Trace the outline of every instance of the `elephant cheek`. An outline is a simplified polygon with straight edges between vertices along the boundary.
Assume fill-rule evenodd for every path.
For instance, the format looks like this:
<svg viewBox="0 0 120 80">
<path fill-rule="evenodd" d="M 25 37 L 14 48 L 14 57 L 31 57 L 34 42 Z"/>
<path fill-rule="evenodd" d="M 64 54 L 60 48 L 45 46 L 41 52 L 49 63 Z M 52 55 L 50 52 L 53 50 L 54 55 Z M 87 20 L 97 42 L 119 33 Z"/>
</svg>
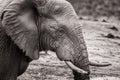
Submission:
<svg viewBox="0 0 120 80">
<path fill-rule="evenodd" d="M 73 49 L 69 46 L 67 45 L 65 45 L 60 47 L 56 50 L 56 54 L 58 58 L 62 61 L 69 61 L 73 62 L 73 58 L 72 54 L 74 53 Z"/>
</svg>

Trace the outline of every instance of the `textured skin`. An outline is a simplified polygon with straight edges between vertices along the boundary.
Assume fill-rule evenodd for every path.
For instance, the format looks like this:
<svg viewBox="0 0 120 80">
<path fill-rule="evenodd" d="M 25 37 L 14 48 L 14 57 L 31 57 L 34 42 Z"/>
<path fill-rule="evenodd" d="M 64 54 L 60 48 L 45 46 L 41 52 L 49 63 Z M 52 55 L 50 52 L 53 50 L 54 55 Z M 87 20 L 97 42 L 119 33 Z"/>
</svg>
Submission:
<svg viewBox="0 0 120 80">
<path fill-rule="evenodd" d="M 74 56 L 74 61 L 75 63 L 74 64 L 84 70 L 88 72 L 89 73 L 85 75 L 75 72 L 74 70 L 73 72 L 75 80 L 89 80 L 90 79 L 89 76 L 90 73 L 89 66 L 88 54 L 86 45 L 85 44 L 81 29 L 81 27 L 80 29 L 77 25 L 77 27 L 75 27 L 73 31 L 75 32 L 73 33 L 77 36 L 77 40 L 80 40 L 76 43 L 74 43 L 76 46 L 76 50 L 75 50 L 77 54 L 75 55 Z"/>
<path fill-rule="evenodd" d="M 27 0 L 18 0 L 20 1 L 15 0 L 16 2 L 11 3 L 11 5 L 4 9 L 4 12 L 2 18 L 2 25 L 4 25 L 0 27 L 0 41 L 1 45 L 0 49 L 0 65 L 2 65 L 0 68 L 0 80 L 16 80 L 17 75 L 19 75 L 23 73 L 26 69 L 28 65 L 31 60 L 29 59 L 36 59 L 39 57 L 38 52 L 38 50 L 48 50 L 50 49 L 55 51 L 59 59 L 65 61 L 70 61 L 75 65 L 80 68 L 84 69 L 86 71 L 90 72 L 89 69 L 89 63 L 87 50 L 83 37 L 81 29 L 81 26 L 79 22 L 79 19 L 70 3 L 64 0 L 47 0 L 47 2 L 44 7 L 43 5 L 42 7 L 38 4 L 37 4 L 38 13 L 34 11 L 33 6 L 29 6 L 28 2 L 27 5 L 23 2 Z M 89 74 L 85 75 L 73 71 L 74 77 L 75 80 L 89 80 Z M 29 56 L 31 58 L 26 57 L 25 55 Z M 37 16 L 38 14 L 43 16 Z M 5 68 L 6 71 L 2 70 Z"/>
<path fill-rule="evenodd" d="M 14 1 L 7 6 L 4 10 L 2 16 L 3 16 L 2 20 L 2 24 L 8 36 L 9 35 L 11 38 L 19 48 L 23 50 L 26 54 L 28 56 L 32 59 L 37 59 L 39 58 L 38 39 L 38 32 L 35 17 L 36 19 L 37 15 L 35 13 L 36 10 L 32 8 L 34 8 L 31 2 L 29 0 L 29 4 L 26 0 L 16 0 Z M 27 6 L 26 4 L 27 2 Z"/>
<path fill-rule="evenodd" d="M 30 61 L 31 61 L 30 58 L 26 57 L 24 53 L 23 54 L 22 50 L 19 49 L 10 38 L 9 35 L 8 37 L 4 30 L 1 26 L 0 24 L 0 80 L 16 80 L 17 76 L 23 73 L 26 69 Z"/>
</svg>

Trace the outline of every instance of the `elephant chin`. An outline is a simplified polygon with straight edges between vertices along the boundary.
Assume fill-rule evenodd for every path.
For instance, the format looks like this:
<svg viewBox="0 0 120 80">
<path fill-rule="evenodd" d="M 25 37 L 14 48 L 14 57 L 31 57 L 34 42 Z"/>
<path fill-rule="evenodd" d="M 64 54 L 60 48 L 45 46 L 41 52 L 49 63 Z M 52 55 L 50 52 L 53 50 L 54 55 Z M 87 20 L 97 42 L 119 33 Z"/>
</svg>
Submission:
<svg viewBox="0 0 120 80">
<path fill-rule="evenodd" d="M 77 72 L 83 74 L 88 74 L 88 72 L 84 70 L 79 68 L 73 64 L 73 63 L 69 61 L 65 61 L 65 62 L 68 66 L 68 67 Z"/>
</svg>

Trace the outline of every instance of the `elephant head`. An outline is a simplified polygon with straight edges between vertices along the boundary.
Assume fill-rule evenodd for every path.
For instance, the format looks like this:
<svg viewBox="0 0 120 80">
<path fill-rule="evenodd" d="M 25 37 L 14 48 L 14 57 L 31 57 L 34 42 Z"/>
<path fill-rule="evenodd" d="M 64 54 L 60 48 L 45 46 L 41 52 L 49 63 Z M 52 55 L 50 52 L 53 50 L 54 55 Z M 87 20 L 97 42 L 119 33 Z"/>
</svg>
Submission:
<svg viewBox="0 0 120 80">
<path fill-rule="evenodd" d="M 89 80 L 89 72 L 90 74 L 89 65 L 91 63 L 89 63 L 87 50 L 82 33 L 81 28 L 81 24 L 78 17 L 73 8 L 71 4 L 65 0 L 15 0 L 9 4 L 4 10 L 1 17 L 2 21 L 2 26 L 5 30 L 8 36 L 12 37 L 11 38 L 18 47 L 25 52 L 26 56 L 30 57 L 32 59 L 38 59 L 39 57 L 39 51 L 46 50 L 51 50 L 56 52 L 57 56 L 61 61 L 65 61 L 66 64 L 73 70 L 74 78 L 76 80 Z M 95 66 L 95 64 L 91 64 L 94 66 Z"/>
<path fill-rule="evenodd" d="M 39 15 L 40 13 L 41 15 L 39 19 L 40 22 L 37 23 L 43 22 L 40 24 L 38 24 L 40 28 L 41 31 L 39 31 L 41 35 L 42 32 L 42 36 L 40 40 L 40 45 L 43 50 L 49 49 L 55 51 L 58 57 L 61 61 L 65 61 L 68 66 L 72 69 L 75 76 L 75 80 L 84 80 L 89 79 L 89 75 L 88 74 L 90 73 L 89 68 L 89 63 L 88 59 L 87 48 L 86 48 L 82 33 L 81 28 L 81 24 L 78 17 L 73 8 L 71 4 L 68 2 L 64 0 L 46 0 L 46 4 L 43 5 L 45 6 L 39 6 L 39 4 L 36 4 L 40 7 L 37 7 Z"/>
</svg>

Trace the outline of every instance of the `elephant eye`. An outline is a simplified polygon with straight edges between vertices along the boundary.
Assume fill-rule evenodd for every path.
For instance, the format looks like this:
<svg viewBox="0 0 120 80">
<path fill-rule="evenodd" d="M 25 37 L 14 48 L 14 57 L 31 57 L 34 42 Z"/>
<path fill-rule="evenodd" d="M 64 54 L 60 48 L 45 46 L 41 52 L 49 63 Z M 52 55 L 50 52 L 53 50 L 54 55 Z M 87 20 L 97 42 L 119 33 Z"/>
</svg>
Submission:
<svg viewBox="0 0 120 80">
<path fill-rule="evenodd" d="M 64 32 L 64 29 L 61 27 L 57 30 L 62 33 Z"/>
<path fill-rule="evenodd" d="M 59 28 L 57 31 L 58 35 L 56 35 L 60 37 L 64 36 L 64 29 L 63 28 Z"/>
<path fill-rule="evenodd" d="M 56 13 L 56 15 L 61 13 L 62 12 L 62 8 L 58 7 L 57 7 L 54 12 L 55 15 Z"/>
</svg>

